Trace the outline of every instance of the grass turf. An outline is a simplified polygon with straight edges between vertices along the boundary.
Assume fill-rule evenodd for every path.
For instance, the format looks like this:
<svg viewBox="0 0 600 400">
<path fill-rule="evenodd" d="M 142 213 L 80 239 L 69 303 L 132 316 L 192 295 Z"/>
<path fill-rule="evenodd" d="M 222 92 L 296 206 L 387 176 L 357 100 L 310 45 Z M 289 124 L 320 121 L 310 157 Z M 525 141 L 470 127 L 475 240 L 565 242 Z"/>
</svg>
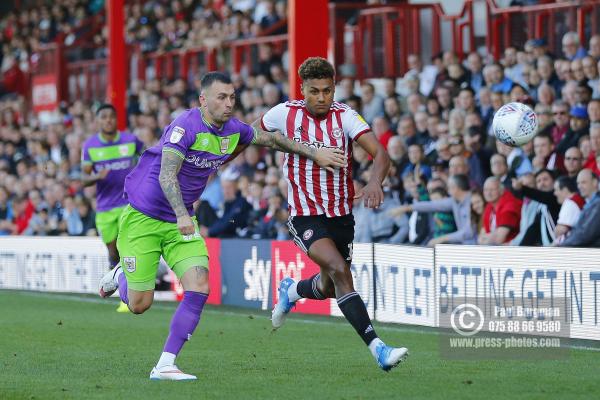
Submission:
<svg viewBox="0 0 600 400">
<path fill-rule="evenodd" d="M 115 313 L 117 303 L 89 297 L 0 290 L 0 399 L 151 399 L 155 398 L 182 399 L 197 398 L 220 399 L 302 399 L 313 398 L 336 399 L 507 399 L 592 398 L 600 393 L 600 352 L 572 349 L 569 359 L 560 361 L 451 361 L 440 359 L 436 331 L 377 324 L 376 328 L 384 341 L 409 347 L 412 356 L 390 373 L 381 372 L 354 332 L 343 319 L 291 315 L 285 327 L 276 333 L 272 333 L 267 313 L 226 307 L 207 307 L 195 336 L 184 348 L 177 362 L 184 371 L 199 375 L 197 382 L 151 382 L 148 373 L 160 354 L 175 304 L 157 304 L 143 316 Z"/>
</svg>

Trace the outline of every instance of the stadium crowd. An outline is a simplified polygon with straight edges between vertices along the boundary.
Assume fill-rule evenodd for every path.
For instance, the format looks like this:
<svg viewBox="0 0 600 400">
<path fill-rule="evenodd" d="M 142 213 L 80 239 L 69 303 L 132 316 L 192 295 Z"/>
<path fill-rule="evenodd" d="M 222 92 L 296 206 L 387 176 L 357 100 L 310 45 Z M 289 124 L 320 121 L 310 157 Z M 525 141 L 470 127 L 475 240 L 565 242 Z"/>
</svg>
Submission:
<svg viewBox="0 0 600 400">
<path fill-rule="evenodd" d="M 593 36 L 588 43 L 579 43 L 578 35 L 570 31 L 562 37 L 562 53 L 552 54 L 543 38 L 527 41 L 522 48 L 509 47 L 497 62 L 474 52 L 461 61 L 451 50 L 434 56 L 428 65 L 416 54 L 408 55 L 409 71 L 403 76 L 359 82 L 349 77 L 338 77 L 336 100 L 345 102 L 361 113 L 392 158 L 392 168 L 384 184 L 386 200 L 378 210 L 365 209 L 358 200 L 355 205 L 356 241 L 432 245 L 439 243 L 590 246 L 600 245 L 600 224 L 589 224 L 600 211 L 598 180 L 600 153 L 600 35 Z M 61 108 L 63 122 L 44 126 L 25 114 L 25 102 L 15 89 L 3 85 L 0 103 L 0 234 L 35 235 L 97 235 L 94 222 L 95 188 L 81 185 L 81 143 L 95 132 L 94 105 L 76 101 Z M 287 185 L 281 173 L 282 154 L 251 147 L 212 178 L 195 211 L 204 235 L 224 238 L 229 237 L 287 239 Z M 150 1 L 127 6 L 127 28 L 129 41 L 137 41 L 148 51 L 165 51 L 184 46 L 217 45 L 223 40 L 251 36 L 277 22 L 285 13 L 285 1 L 221 1 L 219 8 L 201 7 L 205 2 L 185 1 Z M 199 78 L 190 82 L 150 80 L 129 83 L 128 127 L 148 148 L 157 142 L 165 126 L 184 109 L 198 106 Z M 285 54 L 275 54 L 269 46 L 263 46 L 261 61 L 248 76 L 232 75 L 238 98 L 235 116 L 250 124 L 271 107 L 288 98 Z M 490 128 L 494 112 L 509 101 L 520 101 L 534 108 L 539 120 L 539 132 L 533 141 L 518 149 L 496 142 Z M 34 48 L 8 33 L 11 25 L 29 20 L 39 24 L 44 15 L 57 16 L 52 8 L 29 11 L 28 16 L 10 15 L 0 23 L 4 58 L 20 59 L 14 48 Z M 352 158 L 356 189 L 369 181 L 371 161 L 356 145 Z M 71 19 L 93 13 L 91 7 L 82 10 L 80 1 L 56 1 Z M 34 28 L 28 43 L 39 39 Z M 192 14 L 186 12 L 192 4 L 196 6 Z M 219 31 L 219 37 L 210 37 L 212 31 Z M 216 24 L 225 29 L 209 29 Z"/>
</svg>

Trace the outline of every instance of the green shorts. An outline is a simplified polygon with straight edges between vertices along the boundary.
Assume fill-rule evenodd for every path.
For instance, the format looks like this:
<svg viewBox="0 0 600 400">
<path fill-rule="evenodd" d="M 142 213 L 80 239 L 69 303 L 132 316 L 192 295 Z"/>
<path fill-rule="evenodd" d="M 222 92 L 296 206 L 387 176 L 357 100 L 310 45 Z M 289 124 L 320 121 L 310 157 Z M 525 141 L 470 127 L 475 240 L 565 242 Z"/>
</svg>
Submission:
<svg viewBox="0 0 600 400">
<path fill-rule="evenodd" d="M 156 275 L 161 254 L 169 266 L 180 279 L 187 270 L 197 266 L 202 266 L 208 268 L 208 251 L 204 240 L 200 234 L 196 219 L 192 217 L 196 231 L 195 235 L 184 236 L 179 232 L 177 224 L 161 221 L 148 216 L 127 205 L 119 220 L 119 234 L 117 240 L 117 246 L 120 255 L 121 265 L 126 276 L 129 288 L 138 291 L 154 290 L 155 286 Z"/>
<path fill-rule="evenodd" d="M 95 217 L 96 227 L 100 234 L 102 239 L 105 244 L 112 242 L 117 238 L 118 230 L 119 218 L 122 212 L 125 208 L 125 206 L 121 206 L 107 211 L 102 212 L 98 212 Z"/>
</svg>

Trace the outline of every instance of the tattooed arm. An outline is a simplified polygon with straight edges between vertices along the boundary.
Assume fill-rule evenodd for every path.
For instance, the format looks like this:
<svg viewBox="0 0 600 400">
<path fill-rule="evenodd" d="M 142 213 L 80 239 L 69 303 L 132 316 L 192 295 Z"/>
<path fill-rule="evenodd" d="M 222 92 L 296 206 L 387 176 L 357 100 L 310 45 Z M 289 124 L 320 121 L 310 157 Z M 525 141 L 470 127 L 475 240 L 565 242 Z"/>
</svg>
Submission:
<svg viewBox="0 0 600 400">
<path fill-rule="evenodd" d="M 277 150 L 289 153 L 297 154 L 312 160 L 320 166 L 333 172 L 334 168 L 342 168 L 346 166 L 346 161 L 344 152 L 340 149 L 336 148 L 328 148 L 322 147 L 318 149 L 314 147 L 310 147 L 290 139 L 276 132 L 263 131 L 260 125 L 260 119 L 251 124 L 255 131 L 255 136 L 253 140 L 253 144 L 273 148 Z"/>
<path fill-rule="evenodd" d="M 194 227 L 193 222 L 184 204 L 181 191 L 177 177 L 183 161 L 183 158 L 175 152 L 163 149 L 161 163 L 159 178 L 159 182 L 165 196 L 174 211 L 177 218 L 177 225 L 182 235 L 189 235 L 194 233 Z"/>
</svg>

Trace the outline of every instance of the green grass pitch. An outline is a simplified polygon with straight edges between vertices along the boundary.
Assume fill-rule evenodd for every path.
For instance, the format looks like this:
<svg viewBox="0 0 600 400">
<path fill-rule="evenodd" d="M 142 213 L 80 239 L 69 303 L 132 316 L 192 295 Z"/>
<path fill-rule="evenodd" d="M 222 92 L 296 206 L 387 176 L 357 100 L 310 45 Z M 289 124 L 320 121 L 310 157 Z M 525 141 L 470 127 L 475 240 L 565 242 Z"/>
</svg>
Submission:
<svg viewBox="0 0 600 400">
<path fill-rule="evenodd" d="M 184 348 L 177 362 L 184 371 L 198 375 L 197 382 L 153 382 L 148 379 L 149 372 L 160 354 L 175 304 L 159 303 L 142 316 L 115 313 L 115 300 L 103 301 L 94 297 L 11 291 L 0 291 L 0 399 L 314 399 L 547 399 L 596 398 L 600 392 L 600 351 L 573 349 L 567 361 L 450 361 L 439 358 L 437 333 L 414 327 L 375 324 L 379 334 L 387 343 L 409 347 L 411 354 L 407 361 L 389 373 L 380 371 L 365 347 L 349 325 L 341 319 L 292 315 L 282 330 L 272 333 L 267 312 L 225 307 L 207 307 L 198 330 Z"/>
</svg>

